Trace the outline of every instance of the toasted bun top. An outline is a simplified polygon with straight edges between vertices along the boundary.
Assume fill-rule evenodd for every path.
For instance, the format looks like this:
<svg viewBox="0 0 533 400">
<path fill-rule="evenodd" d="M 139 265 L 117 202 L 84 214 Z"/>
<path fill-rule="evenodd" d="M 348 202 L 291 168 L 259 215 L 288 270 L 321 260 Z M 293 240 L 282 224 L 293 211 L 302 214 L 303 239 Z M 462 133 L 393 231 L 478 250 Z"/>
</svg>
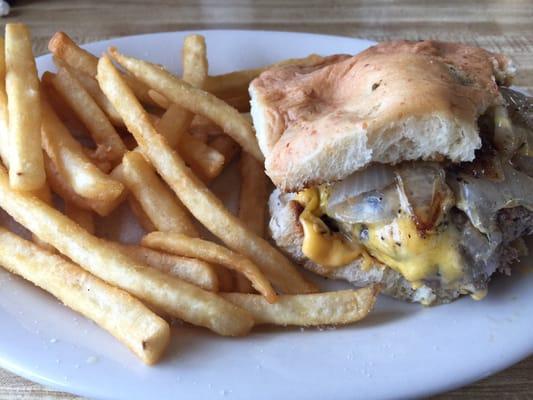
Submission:
<svg viewBox="0 0 533 400">
<path fill-rule="evenodd" d="M 251 83 L 252 114 L 259 144 L 265 156 L 266 171 L 276 185 L 284 191 L 294 191 L 310 186 L 341 179 L 373 162 L 396 163 L 406 160 L 441 160 L 445 157 L 455 162 L 472 160 L 476 149 L 481 146 L 476 119 L 490 106 L 501 102 L 497 83 L 509 84 L 514 71 L 509 60 L 505 56 L 491 53 L 480 48 L 460 44 L 429 41 L 398 41 L 378 44 L 355 56 L 337 55 L 323 58 L 313 65 L 287 65 L 267 70 Z"/>
</svg>

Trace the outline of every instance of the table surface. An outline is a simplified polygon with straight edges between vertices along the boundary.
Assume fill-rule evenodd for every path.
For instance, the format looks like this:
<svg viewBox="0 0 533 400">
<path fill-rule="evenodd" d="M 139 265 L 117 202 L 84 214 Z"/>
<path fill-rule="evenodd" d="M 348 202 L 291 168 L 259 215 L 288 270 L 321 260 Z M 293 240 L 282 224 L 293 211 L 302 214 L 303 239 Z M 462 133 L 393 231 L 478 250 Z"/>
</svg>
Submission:
<svg viewBox="0 0 533 400">
<path fill-rule="evenodd" d="M 27 23 L 32 31 L 36 56 L 45 53 L 49 37 L 57 30 L 63 30 L 82 43 L 113 37 L 152 32 L 219 28 L 299 31 L 349 36 L 379 41 L 393 39 L 421 39 L 428 38 L 469 43 L 506 54 L 515 61 L 519 69 L 516 84 L 533 91 L 533 0 L 463 0 L 443 1 L 412 0 L 403 2 L 387 0 L 366 1 L 344 0 L 335 1 L 317 0 L 308 1 L 288 0 L 231 0 L 133 1 L 119 0 L 99 2 L 89 0 L 67 1 L 16 1 L 9 17 L 1 19 L 2 23 L 20 21 Z M 520 399 L 533 398 L 533 356 L 507 370 L 472 385 L 438 397 L 443 398 L 495 399 L 506 398 Z M 73 399 L 71 395 L 55 392 L 0 369 L 0 398 L 34 399 L 46 397 L 50 398 Z"/>
</svg>

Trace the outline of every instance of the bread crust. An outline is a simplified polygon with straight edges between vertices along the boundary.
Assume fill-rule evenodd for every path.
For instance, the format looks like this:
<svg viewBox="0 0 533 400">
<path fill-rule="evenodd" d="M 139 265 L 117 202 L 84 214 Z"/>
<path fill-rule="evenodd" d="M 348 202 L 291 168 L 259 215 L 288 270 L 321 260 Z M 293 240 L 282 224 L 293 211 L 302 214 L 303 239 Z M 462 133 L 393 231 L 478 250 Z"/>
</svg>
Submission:
<svg viewBox="0 0 533 400">
<path fill-rule="evenodd" d="M 260 147 L 266 158 L 265 169 L 275 185 L 284 191 L 297 191 L 310 186 L 342 179 L 372 162 L 395 163 L 407 160 L 440 160 L 447 158 L 455 162 L 470 161 L 481 144 L 476 120 L 488 107 L 502 102 L 497 83 L 509 84 L 514 72 L 512 65 L 505 56 L 467 45 L 429 41 L 399 41 L 378 44 L 355 56 L 337 55 L 323 58 L 314 65 L 288 65 L 267 70 L 251 83 L 252 115 Z"/>
</svg>

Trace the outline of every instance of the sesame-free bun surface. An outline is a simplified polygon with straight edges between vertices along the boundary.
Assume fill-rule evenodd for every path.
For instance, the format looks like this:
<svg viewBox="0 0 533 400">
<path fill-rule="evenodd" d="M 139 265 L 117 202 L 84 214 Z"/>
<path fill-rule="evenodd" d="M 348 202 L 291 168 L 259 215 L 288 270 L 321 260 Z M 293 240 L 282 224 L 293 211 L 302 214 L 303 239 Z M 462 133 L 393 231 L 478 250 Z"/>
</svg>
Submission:
<svg viewBox="0 0 533 400">
<path fill-rule="evenodd" d="M 251 83 L 252 115 L 260 148 L 265 156 L 265 169 L 275 185 L 285 191 L 296 191 L 306 187 L 341 179 L 373 162 L 396 163 L 407 160 L 441 160 L 446 158 L 454 162 L 474 160 L 474 153 L 481 145 L 477 124 L 477 118 L 491 106 L 501 102 L 497 83 L 509 84 L 513 71 L 510 61 L 504 56 L 466 45 L 431 41 L 398 41 L 378 44 L 355 56 L 339 55 L 322 58 L 313 65 L 288 65 L 267 70 Z"/>
</svg>

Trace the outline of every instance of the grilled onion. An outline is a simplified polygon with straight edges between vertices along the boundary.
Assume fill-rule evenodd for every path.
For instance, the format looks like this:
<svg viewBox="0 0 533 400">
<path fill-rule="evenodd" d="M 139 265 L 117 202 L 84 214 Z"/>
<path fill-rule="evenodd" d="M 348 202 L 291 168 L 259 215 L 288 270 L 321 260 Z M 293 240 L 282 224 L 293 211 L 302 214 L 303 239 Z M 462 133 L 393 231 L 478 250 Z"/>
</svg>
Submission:
<svg viewBox="0 0 533 400">
<path fill-rule="evenodd" d="M 366 223 L 387 222 L 391 220 L 401 212 L 405 212 L 412 216 L 419 229 L 428 230 L 434 227 L 453 203 L 453 195 L 445 182 L 445 172 L 438 164 L 419 162 L 405 164 L 396 168 L 380 165 L 375 165 L 365 170 L 352 175 L 347 179 L 332 186 L 326 210 L 328 216 L 345 223 Z"/>
<path fill-rule="evenodd" d="M 329 202 L 325 212 L 331 217 L 341 222 L 350 224 L 359 223 L 375 223 L 389 221 L 397 214 L 400 207 L 400 200 L 397 189 L 395 184 L 391 184 L 386 189 L 368 191 L 357 196 L 351 197 L 344 201 L 331 206 Z"/>
<path fill-rule="evenodd" d="M 423 231 L 431 229 L 439 223 L 442 217 L 453 204 L 453 194 L 445 182 L 445 171 L 437 164 L 431 163 L 418 162 L 401 165 L 396 171 L 399 189 L 403 207 L 411 214 L 418 228 Z"/>
<path fill-rule="evenodd" d="M 328 206 L 335 207 L 341 203 L 354 198 L 364 193 L 372 191 L 378 191 L 388 186 L 393 183 L 395 178 L 392 167 L 382 164 L 373 164 L 363 170 L 354 173 L 341 181 L 331 185 L 329 189 Z"/>
<path fill-rule="evenodd" d="M 502 209 L 520 206 L 533 210 L 533 178 L 511 167 L 508 163 L 503 164 L 504 181 L 494 181 L 486 179 L 478 179 L 464 173 L 454 174 L 450 174 L 448 181 L 450 185 L 453 189 L 457 200 L 457 207 L 463 211 L 467 215 L 474 226 L 483 233 L 488 234 L 498 230 L 496 223 L 497 212 Z"/>
</svg>

